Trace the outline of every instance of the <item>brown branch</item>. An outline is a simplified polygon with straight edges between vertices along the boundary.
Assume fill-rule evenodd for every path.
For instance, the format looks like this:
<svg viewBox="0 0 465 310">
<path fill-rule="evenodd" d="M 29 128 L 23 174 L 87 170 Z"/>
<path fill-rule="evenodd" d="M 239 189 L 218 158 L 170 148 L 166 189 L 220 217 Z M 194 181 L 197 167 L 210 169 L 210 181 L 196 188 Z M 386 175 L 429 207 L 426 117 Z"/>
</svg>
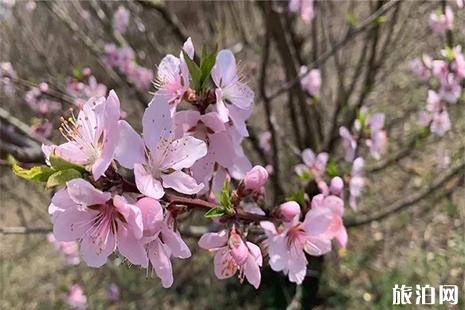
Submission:
<svg viewBox="0 0 465 310">
<path fill-rule="evenodd" d="M 396 5 L 400 4 L 400 0 L 391 0 L 384 5 L 374 13 L 368 17 L 361 23 L 357 27 L 349 29 L 346 33 L 344 37 L 339 41 L 329 50 L 319 56 L 317 60 L 311 63 L 307 66 L 309 69 L 318 67 L 328 60 L 331 56 L 342 48 L 348 43 L 353 40 L 360 34 L 371 27 L 377 20 L 381 16 L 386 13 Z M 286 83 L 281 87 L 271 94 L 269 97 L 271 100 L 279 96 L 291 88 L 298 83 L 305 75 L 301 74 L 294 79 Z"/>
<path fill-rule="evenodd" d="M 438 177 L 429 185 L 404 198 L 394 202 L 388 206 L 382 208 L 382 210 L 373 214 L 365 216 L 359 216 L 355 219 L 350 219 L 346 221 L 346 227 L 354 227 L 368 224 L 374 221 L 381 220 L 411 206 L 424 199 L 427 198 L 441 189 L 451 180 L 456 177 L 465 177 L 465 160 Z M 441 193 L 441 196 L 446 196 L 456 189 L 453 187 Z"/>
</svg>

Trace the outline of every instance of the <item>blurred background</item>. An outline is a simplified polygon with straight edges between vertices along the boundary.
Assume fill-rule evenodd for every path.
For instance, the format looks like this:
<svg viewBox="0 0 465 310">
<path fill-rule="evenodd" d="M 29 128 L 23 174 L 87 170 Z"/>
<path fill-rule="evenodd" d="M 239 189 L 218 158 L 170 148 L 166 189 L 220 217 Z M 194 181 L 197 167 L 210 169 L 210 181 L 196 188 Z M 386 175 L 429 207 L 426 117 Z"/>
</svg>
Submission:
<svg viewBox="0 0 465 310">
<path fill-rule="evenodd" d="M 112 88 L 118 93 L 127 120 L 139 130 L 141 116 L 155 89 L 152 83 L 160 60 L 168 53 L 177 56 L 185 39 L 192 37 L 195 46 L 229 48 L 234 52 L 244 78 L 255 92 L 255 110 L 248 123 L 252 136 L 243 143 L 252 163 L 270 164 L 270 158 L 260 150 L 260 135 L 268 129 L 266 107 L 271 105 L 273 125 L 277 133 L 279 172 L 285 194 L 290 195 L 294 184 L 293 167 L 301 161 L 295 152 L 309 146 L 297 136 L 295 126 L 308 127 L 304 117 L 293 119 L 289 108 L 300 99 L 293 89 L 286 89 L 269 102 L 265 99 L 295 77 L 301 64 L 319 68 L 322 76 L 321 94 L 316 105 L 321 126 L 325 130 L 341 124 L 335 113 L 340 106 L 343 114 L 364 106 L 372 112 L 385 112 L 389 146 L 382 160 L 368 160 L 366 170 L 367 185 L 357 212 L 347 209 L 348 249 L 333 251 L 317 262 L 321 267 L 317 276 L 320 287 L 318 297 L 311 303 L 321 309 L 388 309 L 392 307 L 392 289 L 395 284 L 459 285 L 462 308 L 465 300 L 465 197 L 463 168 L 454 170 L 464 159 L 465 136 L 464 99 L 449 110 L 453 128 L 441 137 L 422 133 L 415 121 L 424 108 L 428 89 L 410 73 L 410 62 L 426 53 L 437 59 L 448 38 L 433 34 L 428 24 L 429 14 L 444 5 L 442 1 L 315 1 L 314 17 L 309 24 L 288 9 L 288 2 L 224 1 L 29 1 L 0 0 L 0 59 L 3 75 L 13 82 L 9 86 L 5 81 L 0 91 L 2 158 L 0 182 L 1 228 L 1 309 L 60 309 L 69 307 L 66 302 L 71 285 L 79 285 L 86 296 L 89 309 L 292 309 L 301 307 L 292 304 L 296 289 L 284 276 L 264 267 L 262 283 L 258 291 L 234 278 L 218 281 L 213 274 L 212 256 L 195 246 L 199 236 L 193 229 L 186 239 L 193 253 L 189 261 L 174 261 L 174 286 L 163 290 L 158 279 L 150 277 L 145 270 L 129 265 L 116 255 L 101 269 L 91 269 L 74 257 L 64 257 L 48 234 L 52 230 L 47 208 L 52 193 L 44 190 L 42 185 L 28 183 L 12 175 L 5 154 L 13 154 L 23 163 L 41 162 L 40 142 L 64 142 L 58 130 L 60 117 L 93 95 L 104 95 Z M 465 11 L 454 8 L 453 44 L 465 46 Z M 111 66 L 111 56 L 130 58 L 131 67 Z M 331 135 L 324 141 L 334 141 L 333 156 L 341 156 L 339 141 Z M 183 226 L 200 225 L 207 223 L 199 216 Z"/>
</svg>

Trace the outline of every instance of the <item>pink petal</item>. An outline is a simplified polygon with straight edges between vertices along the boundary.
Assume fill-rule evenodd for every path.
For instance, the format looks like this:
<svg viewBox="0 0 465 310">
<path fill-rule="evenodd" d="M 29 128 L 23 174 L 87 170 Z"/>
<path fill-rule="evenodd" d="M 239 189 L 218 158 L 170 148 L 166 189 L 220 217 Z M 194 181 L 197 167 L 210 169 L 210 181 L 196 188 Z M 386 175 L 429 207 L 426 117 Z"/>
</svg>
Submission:
<svg viewBox="0 0 465 310">
<path fill-rule="evenodd" d="M 289 252 L 288 248 L 287 239 L 282 235 L 278 235 L 273 237 L 268 238 L 267 244 L 268 244 L 269 263 L 272 270 L 276 271 L 280 271 L 284 270 L 287 266 L 289 258 Z"/>
<path fill-rule="evenodd" d="M 306 275 L 306 269 L 307 261 L 303 252 L 302 251 L 298 251 L 298 252 L 293 253 L 290 259 L 288 275 L 289 281 L 293 282 L 297 284 L 301 284 L 303 281 Z"/>
<path fill-rule="evenodd" d="M 64 211 L 59 213 L 54 217 L 53 226 L 53 233 L 55 237 L 58 241 L 73 241 L 78 239 L 82 237 L 87 230 L 91 227 L 92 221 L 96 215 L 92 212 L 83 211 L 73 208 L 69 208 Z"/>
<path fill-rule="evenodd" d="M 273 235 L 277 235 L 277 231 L 275 226 L 272 222 L 268 221 L 261 221 L 260 224 L 265 233 L 269 238 L 275 236 Z"/>
<path fill-rule="evenodd" d="M 163 222 L 163 210 L 158 200 L 153 199 L 148 197 L 145 197 L 137 201 L 136 205 L 141 211 L 142 220 L 143 224 L 144 231 L 154 234 L 157 227 L 157 223 Z"/>
<path fill-rule="evenodd" d="M 162 174 L 161 177 L 163 181 L 163 187 L 168 188 L 172 188 L 177 191 L 181 193 L 188 194 L 195 194 L 199 192 L 204 186 L 203 184 L 197 184 L 197 181 L 192 177 L 181 171 L 175 171 L 169 174 Z M 157 197 L 160 198 L 162 197 Z"/>
<path fill-rule="evenodd" d="M 223 132 L 218 132 L 214 134 L 209 137 L 209 148 L 208 152 L 221 166 L 226 167 L 231 167 L 234 163 L 235 152 L 233 144 L 229 136 L 226 131 L 221 131 Z"/>
<path fill-rule="evenodd" d="M 305 149 L 302 153 L 302 158 L 304 163 L 308 166 L 312 166 L 315 160 L 315 156 L 314 152 L 310 149 Z"/>
<path fill-rule="evenodd" d="M 324 236 L 320 236 L 322 237 L 312 237 L 308 240 L 307 241 L 304 246 L 304 250 L 309 254 L 313 256 L 320 256 L 325 254 L 331 251 L 331 240 Z"/>
<path fill-rule="evenodd" d="M 59 157 L 76 164 L 80 165 L 84 165 L 88 163 L 89 159 L 87 155 L 83 152 L 77 143 L 73 142 L 69 142 L 59 145 L 55 148 L 55 154 Z"/>
<path fill-rule="evenodd" d="M 164 191 L 160 181 L 154 178 L 150 172 L 145 169 L 143 165 L 139 164 L 134 164 L 134 172 L 136 184 L 137 187 L 141 193 L 149 197 L 156 199 L 160 199 L 164 195 Z"/>
<path fill-rule="evenodd" d="M 129 233 L 133 234 L 136 239 L 140 239 L 142 237 L 143 229 L 143 221 L 141 211 L 138 207 L 128 203 L 126 199 L 123 196 L 115 195 L 113 199 L 113 203 L 115 208 L 117 209 L 120 214 L 122 214 L 128 226 Z"/>
<path fill-rule="evenodd" d="M 143 138 L 146 145 L 152 153 L 155 153 L 161 138 L 166 139 L 170 138 L 174 134 L 172 131 L 172 122 L 168 96 L 156 92 L 149 106 L 145 111 L 142 119 L 143 129 Z"/>
<path fill-rule="evenodd" d="M 225 130 L 226 128 L 223 121 L 220 119 L 218 113 L 214 112 L 210 112 L 210 113 L 205 114 L 200 117 L 201 121 L 205 124 L 205 126 L 212 130 L 212 131 L 217 132 Z"/>
<path fill-rule="evenodd" d="M 246 85 L 238 81 L 233 83 L 222 89 L 223 93 L 223 98 L 227 99 L 230 103 L 241 109 L 245 110 L 250 108 L 253 102 L 254 96 L 254 92 Z"/>
<path fill-rule="evenodd" d="M 302 225 L 303 229 L 310 234 L 314 236 L 325 234 L 330 228 L 333 222 L 333 218 L 332 214 L 330 210 L 326 208 L 315 208 L 307 212 L 305 219 Z"/>
<path fill-rule="evenodd" d="M 237 265 L 235 264 L 233 259 L 229 253 L 228 247 L 224 247 L 217 251 L 214 258 L 214 272 L 218 279 L 224 279 L 232 277 L 236 272 L 237 270 Z"/>
<path fill-rule="evenodd" d="M 123 227 L 118 227 L 118 240 L 117 244 L 119 252 L 129 260 L 132 264 L 139 265 L 145 268 L 148 266 L 148 259 L 147 254 L 142 241 L 137 239 L 129 230 Z"/>
<path fill-rule="evenodd" d="M 161 165 L 160 169 L 170 169 L 179 170 L 185 168 L 190 168 L 197 160 L 201 158 L 207 154 L 207 147 L 205 142 L 190 136 L 188 136 L 175 140 L 169 145 L 168 151 Z"/>
<path fill-rule="evenodd" d="M 194 49 L 193 43 L 191 37 L 188 37 L 186 41 L 185 41 L 183 45 L 183 49 L 190 58 L 193 59 L 194 57 L 195 50 Z"/>
<path fill-rule="evenodd" d="M 217 53 L 216 62 L 212 70 L 211 75 L 217 87 L 222 87 L 228 85 L 236 80 L 237 78 L 236 62 L 233 53 L 229 50 L 222 50 Z"/>
<path fill-rule="evenodd" d="M 217 98 L 216 105 L 216 109 L 220 120 L 224 122 L 227 122 L 229 119 L 229 111 L 224 101 L 223 100 L 223 94 L 221 90 L 219 88 L 215 90 L 216 100 Z"/>
<path fill-rule="evenodd" d="M 256 261 L 253 257 L 249 255 L 245 264 L 244 269 L 244 274 L 250 284 L 252 284 L 257 290 L 260 284 L 261 278 L 261 276 L 260 269 Z"/>
<path fill-rule="evenodd" d="M 115 153 L 115 159 L 124 167 L 130 169 L 134 169 L 134 164 L 139 163 L 145 163 L 145 148 L 143 140 L 129 124 L 125 121 L 119 121 L 119 142 L 116 148 Z"/>
<path fill-rule="evenodd" d="M 187 258 L 191 256 L 191 253 L 185 242 L 182 239 L 179 233 L 172 230 L 165 226 L 162 230 L 162 235 L 163 241 L 168 248 L 170 248 L 172 254 L 176 257 L 183 258 Z"/>
<path fill-rule="evenodd" d="M 248 129 L 247 131 L 246 121 L 250 116 L 252 112 L 252 106 L 248 109 L 242 109 L 237 107 L 233 105 L 230 105 L 229 110 L 229 116 L 233 122 L 234 128 L 239 133 L 241 137 L 245 137 L 249 136 Z"/>
<path fill-rule="evenodd" d="M 226 230 L 223 230 L 217 233 L 207 233 L 203 234 L 198 242 L 198 245 L 202 248 L 207 250 L 219 248 L 225 246 L 227 242 L 228 238 L 228 234 Z"/>
<path fill-rule="evenodd" d="M 94 239 L 89 236 L 87 236 L 82 239 L 80 248 L 82 257 L 88 266 L 97 268 L 103 266 L 106 262 L 109 255 L 114 252 L 116 246 L 116 242 L 115 237 L 112 232 L 109 232 L 107 237 L 101 245 L 99 241 L 92 240 Z"/>
<path fill-rule="evenodd" d="M 67 190 L 70 197 L 75 202 L 84 206 L 90 206 L 94 205 L 103 204 L 111 198 L 111 194 L 106 192 L 102 192 L 94 187 L 93 185 L 86 181 L 82 179 L 73 179 L 67 183 Z"/>
<path fill-rule="evenodd" d="M 149 249 L 149 258 L 157 276 L 161 279 L 162 285 L 165 288 L 171 287 L 173 283 L 172 267 L 169 255 L 161 242 L 157 239 L 151 243 L 150 242 Z"/>
<path fill-rule="evenodd" d="M 335 237 L 338 243 L 341 248 L 346 248 L 346 246 L 348 239 L 348 235 L 345 227 L 343 225 L 337 233 Z"/>
</svg>

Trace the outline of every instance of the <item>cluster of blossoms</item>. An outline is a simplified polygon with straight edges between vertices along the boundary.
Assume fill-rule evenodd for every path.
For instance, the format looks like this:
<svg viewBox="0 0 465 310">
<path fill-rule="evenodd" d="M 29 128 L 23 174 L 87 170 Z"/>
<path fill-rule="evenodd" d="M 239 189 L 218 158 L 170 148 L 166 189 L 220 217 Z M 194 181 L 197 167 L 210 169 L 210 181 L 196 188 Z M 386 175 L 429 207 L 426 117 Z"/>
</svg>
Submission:
<svg viewBox="0 0 465 310">
<path fill-rule="evenodd" d="M 66 81 L 66 93 L 73 98 L 75 105 L 80 108 L 92 97 L 99 97 L 106 96 L 107 92 L 107 88 L 104 84 L 98 83 L 96 79 L 92 74 L 91 68 L 86 67 L 81 70 L 75 70 L 73 77 L 69 77 Z"/>
<path fill-rule="evenodd" d="M 153 79 L 153 72 L 149 69 L 139 65 L 136 61 L 134 52 L 132 48 L 128 47 L 118 47 L 114 44 L 106 44 L 105 47 L 103 60 L 107 66 L 117 69 L 121 73 L 126 75 L 129 81 L 134 84 L 135 87 L 141 90 L 145 90 L 150 87 Z"/>
<path fill-rule="evenodd" d="M 260 285 L 261 277 L 260 269 L 264 263 L 263 250 L 268 253 L 271 267 L 288 275 L 291 282 L 302 283 L 308 263 L 305 254 L 322 255 L 330 251 L 333 238 L 342 247 L 346 246 L 347 236 L 343 223 L 342 179 L 333 179 L 327 190 L 301 205 L 290 200 L 273 211 L 263 208 L 268 171 L 260 166 L 252 167 L 240 144 L 248 134 L 246 122 L 252 111 L 254 93 L 239 76 L 235 58 L 230 50 L 203 52 L 196 57 L 192 41 L 187 39 L 179 56 L 167 55 L 159 64 L 155 84 L 157 88 L 142 118 L 142 136 L 121 118 L 119 97 L 111 90 L 107 97 L 92 97 L 80 107 L 78 115 L 64 119 L 60 130 L 68 142 L 58 145 L 43 145 L 47 166 L 35 167 L 30 170 L 14 167 L 15 173 L 28 179 L 39 180 L 57 189 L 48 208 L 53 224 L 53 234 L 58 242 L 79 242 L 79 251 L 85 263 L 92 267 L 99 267 L 105 264 L 111 254 L 116 252 L 125 257 L 131 264 L 152 270 L 165 288 L 173 285 L 172 258 L 188 259 L 192 253 L 182 238 L 179 226 L 179 216 L 193 209 L 207 210 L 206 218 L 214 218 L 221 226 L 220 232 L 207 232 L 198 242 L 200 247 L 215 253 L 214 268 L 217 278 L 224 279 L 237 274 L 241 281 L 245 279 L 256 288 Z M 316 174 L 322 173 L 328 156 L 319 155 L 315 160 L 307 150 L 305 157 L 306 167 Z M 265 243 L 256 244 L 259 236 L 248 229 L 254 224 L 262 226 Z M 63 253 L 63 243 L 56 243 L 58 249 Z M 237 184 L 236 189 L 229 189 L 232 184 Z"/>
<path fill-rule="evenodd" d="M 442 59 L 434 59 L 427 55 L 423 55 L 421 59 L 414 59 L 411 63 L 411 71 L 420 81 L 429 87 L 427 98 L 426 110 L 421 112 L 418 119 L 419 125 L 429 128 L 435 134 L 441 136 L 451 129 L 451 123 L 448 111 L 448 106 L 452 104 L 456 104 L 460 99 L 463 92 L 463 83 L 465 80 L 465 58 L 460 45 L 453 47 L 447 47 L 440 52 Z M 447 5 L 444 15 L 437 16 L 433 12 L 430 19 L 431 26 L 435 33 L 442 34 L 453 28 L 453 10 Z M 463 7 L 463 3 L 457 2 L 458 7 Z M 432 18 L 436 16 L 436 19 Z"/>
<path fill-rule="evenodd" d="M 123 34 L 126 32 L 129 24 L 130 17 L 130 13 L 124 6 L 120 5 L 116 11 L 113 16 L 113 30 L 118 33 Z"/>
</svg>

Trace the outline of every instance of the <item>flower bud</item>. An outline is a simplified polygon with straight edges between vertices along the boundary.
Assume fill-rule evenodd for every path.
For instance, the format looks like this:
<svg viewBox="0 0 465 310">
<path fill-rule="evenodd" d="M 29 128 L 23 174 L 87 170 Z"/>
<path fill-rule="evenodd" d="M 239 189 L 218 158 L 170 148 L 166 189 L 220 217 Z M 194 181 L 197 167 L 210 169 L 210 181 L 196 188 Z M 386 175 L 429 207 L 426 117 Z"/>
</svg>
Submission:
<svg viewBox="0 0 465 310">
<path fill-rule="evenodd" d="M 243 241 L 240 235 L 235 232 L 234 228 L 231 232 L 228 242 L 230 249 L 230 253 L 237 265 L 242 266 L 246 261 L 248 257 L 249 253 L 249 251 L 247 247 Z"/>
<path fill-rule="evenodd" d="M 255 166 L 248 172 L 244 178 L 243 182 L 246 190 L 256 191 L 266 184 L 268 177 L 268 173 L 266 169 L 261 166 L 257 165 L 258 166 Z"/>
<path fill-rule="evenodd" d="M 287 222 L 292 221 L 295 217 L 299 215 L 301 211 L 298 203 L 294 201 L 290 201 L 284 203 L 280 205 L 279 210 L 279 214 L 283 220 Z"/>
<path fill-rule="evenodd" d="M 340 196 L 342 193 L 344 187 L 344 183 L 342 179 L 339 177 L 333 177 L 330 184 L 330 191 L 332 194 Z"/>
<path fill-rule="evenodd" d="M 45 93 L 48 92 L 49 87 L 47 83 L 43 82 L 39 84 L 39 88 L 41 92 Z"/>
</svg>

